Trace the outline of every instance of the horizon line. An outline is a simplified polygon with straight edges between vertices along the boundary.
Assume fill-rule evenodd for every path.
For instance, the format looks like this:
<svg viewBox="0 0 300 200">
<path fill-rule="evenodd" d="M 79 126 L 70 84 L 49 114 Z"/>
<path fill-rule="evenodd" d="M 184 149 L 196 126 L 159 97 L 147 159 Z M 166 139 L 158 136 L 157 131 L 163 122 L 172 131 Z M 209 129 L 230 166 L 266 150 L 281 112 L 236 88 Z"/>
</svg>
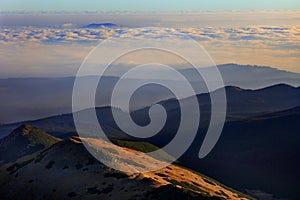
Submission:
<svg viewBox="0 0 300 200">
<path fill-rule="evenodd" d="M 63 10 L 65 9 L 59 10 L 51 10 L 53 9 L 45 10 L 28 10 L 24 9 L 12 10 L 0 10 L 0 14 L 5 14 L 7 13 L 18 14 L 43 13 L 47 14 L 68 13 L 76 13 L 81 14 L 85 13 L 90 14 L 95 13 L 100 14 L 104 13 L 105 14 L 113 14 L 112 12 L 134 13 L 186 13 L 194 13 L 217 12 L 234 12 L 232 13 L 241 12 L 300 12 L 299 8 L 295 9 L 238 9 L 240 10 L 234 9 L 230 9 L 202 10 L 152 10 Z"/>
</svg>

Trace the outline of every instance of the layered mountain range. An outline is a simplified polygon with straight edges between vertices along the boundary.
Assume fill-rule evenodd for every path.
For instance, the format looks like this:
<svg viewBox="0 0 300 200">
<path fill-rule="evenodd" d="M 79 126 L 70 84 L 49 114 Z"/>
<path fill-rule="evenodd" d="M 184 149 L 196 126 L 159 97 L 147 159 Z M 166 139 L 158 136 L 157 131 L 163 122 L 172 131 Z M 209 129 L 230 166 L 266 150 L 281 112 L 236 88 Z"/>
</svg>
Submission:
<svg viewBox="0 0 300 200">
<path fill-rule="evenodd" d="M 62 78 L 22 78 L 0 79 L 0 123 L 4 124 L 29 120 L 38 119 L 50 116 L 72 112 L 72 93 L 75 77 L 64 77 Z M 267 67 L 243 65 L 231 64 L 217 66 L 220 72 L 224 81 L 224 86 L 234 86 L 245 89 L 250 89 L 255 90 L 279 84 L 286 84 L 296 87 L 300 87 L 300 74 L 289 72 Z M 153 86 L 150 86 L 143 89 L 137 99 L 132 106 L 133 110 L 141 109 L 154 103 L 172 98 L 172 94 Z M 112 74 L 107 74 L 107 76 L 101 78 L 101 83 L 104 87 L 99 87 L 96 96 L 96 106 L 99 107 L 110 105 L 110 95 L 114 83 L 119 79 Z M 185 75 L 190 79 L 192 85 L 199 87 L 199 94 L 208 93 L 205 84 L 196 74 L 194 69 L 183 69 L 179 71 Z M 133 77 L 123 82 L 124 86 L 130 88 L 131 85 L 137 81 L 139 77 Z M 79 80 L 82 84 L 88 84 L 92 80 L 99 78 L 97 77 L 80 77 Z M 174 80 L 168 80 L 169 83 L 178 87 L 178 81 Z M 127 90 L 123 90 L 125 95 Z M 204 68 L 201 70 L 207 70 Z"/>
<path fill-rule="evenodd" d="M 7 123 L 0 125 L 0 144 L 1 196 L 5 199 L 16 198 L 16 194 L 24 193 L 35 198 L 75 198 L 80 199 L 84 198 L 95 199 L 101 198 L 116 199 L 121 196 L 127 199 L 164 199 L 168 196 L 174 199 L 245 199 L 250 198 L 215 181 L 219 181 L 242 192 L 259 199 L 299 199 L 298 186 L 300 163 L 297 158 L 300 153 L 299 147 L 300 93 L 300 75 L 267 67 L 247 66 L 229 64 L 217 66 L 223 77 L 227 101 L 226 121 L 220 139 L 210 154 L 201 160 L 197 157 L 211 119 L 211 100 L 207 88 L 196 94 L 201 113 L 198 132 L 191 146 L 175 164 L 155 172 L 140 174 L 124 174 L 107 167 L 95 160 L 84 147 L 82 143 L 89 143 L 101 150 L 101 154 L 110 162 L 116 157 L 120 166 L 137 170 L 151 166 L 154 162 L 163 162 L 160 157 L 173 156 L 171 151 L 151 158 L 143 152 L 152 152 L 168 144 L 176 134 L 180 123 L 181 105 L 192 113 L 196 109 L 191 107 L 192 97 L 177 99 L 170 93 L 153 86 L 146 87 L 135 95 L 137 100 L 130 105 L 131 113 L 126 113 L 120 109 L 108 106 L 109 96 L 118 77 L 108 76 L 102 77 L 100 84 L 111 87 L 101 87 L 95 97 L 97 106 L 95 110 L 98 120 L 106 135 L 116 146 L 99 139 L 86 117 L 87 128 L 79 138 L 73 119 L 74 114 L 85 114 L 95 109 L 93 108 L 71 113 L 73 83 L 76 78 L 46 78 L 0 79 L 0 122 Z M 113 112 L 130 115 L 136 124 L 144 126 L 150 123 L 149 112 L 150 107 L 156 104 L 163 106 L 167 114 L 166 123 L 157 135 L 147 138 L 131 136 L 121 130 L 113 118 Z M 189 77 L 193 86 L 204 85 L 201 81 L 194 79 L 194 69 L 182 69 L 182 73 Z M 127 149 L 144 158 L 136 161 L 126 153 Z M 138 77 L 125 80 L 124 85 L 129 87 Z M 80 77 L 82 83 L 98 77 Z M 158 117 L 162 114 L 158 111 L 152 113 L 152 117 Z M 219 88 L 210 93 L 220 93 Z M 176 85 L 176 80 L 167 80 Z M 199 172 L 215 179 L 208 178 Z M 188 131 L 185 136 L 190 137 Z"/>
</svg>

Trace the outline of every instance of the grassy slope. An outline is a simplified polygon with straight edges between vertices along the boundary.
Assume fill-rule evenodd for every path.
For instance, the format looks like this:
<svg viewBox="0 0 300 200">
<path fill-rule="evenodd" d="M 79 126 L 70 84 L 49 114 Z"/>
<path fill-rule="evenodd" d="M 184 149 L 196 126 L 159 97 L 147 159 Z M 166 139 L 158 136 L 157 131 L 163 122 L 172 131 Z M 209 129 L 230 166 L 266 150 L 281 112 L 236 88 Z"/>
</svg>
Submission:
<svg viewBox="0 0 300 200">
<path fill-rule="evenodd" d="M 160 148 L 147 142 L 142 142 L 130 141 L 113 139 L 111 141 L 116 145 L 121 147 L 125 147 L 131 149 L 142 152 L 147 153 L 153 152 L 152 154 L 148 154 L 151 156 L 159 160 L 164 161 L 171 161 L 175 159 L 170 155 L 162 150 L 160 150 Z"/>
<path fill-rule="evenodd" d="M 116 145 L 139 151 L 146 153 L 158 150 L 160 148 L 150 143 L 146 142 L 137 142 L 133 141 L 117 140 L 115 139 L 111 141 Z M 255 199 L 249 196 L 222 184 L 217 181 L 212 179 L 207 176 L 195 171 L 188 168 L 184 167 L 178 162 L 174 163 L 176 164 L 172 163 L 177 166 L 188 170 L 205 178 L 208 182 L 218 184 L 216 185 L 220 185 L 225 188 L 238 194 L 239 196 L 240 197 L 250 199 Z M 157 159 L 162 160 L 159 158 L 161 158 L 165 159 L 167 156 L 171 157 L 171 156 L 164 152 L 164 154 L 162 155 L 158 154 L 157 156 L 152 156 L 155 157 Z M 169 181 L 171 184 L 175 186 L 178 185 L 183 186 L 175 182 Z"/>
<path fill-rule="evenodd" d="M 33 127 L 29 135 L 28 134 L 28 139 L 30 143 L 29 142 L 29 146 L 33 146 L 41 144 L 45 146 L 45 147 L 49 147 L 54 144 L 62 140 L 57 138 L 56 138 L 52 136 L 37 128 Z"/>
</svg>

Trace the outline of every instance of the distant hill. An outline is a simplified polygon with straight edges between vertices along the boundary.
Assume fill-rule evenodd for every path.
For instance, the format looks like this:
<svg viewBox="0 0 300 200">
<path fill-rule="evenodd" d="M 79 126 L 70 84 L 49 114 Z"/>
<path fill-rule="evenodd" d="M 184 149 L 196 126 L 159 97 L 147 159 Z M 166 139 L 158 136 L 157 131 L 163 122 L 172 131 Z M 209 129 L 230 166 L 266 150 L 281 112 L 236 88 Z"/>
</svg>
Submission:
<svg viewBox="0 0 300 200">
<path fill-rule="evenodd" d="M 257 89 L 279 84 L 286 84 L 297 87 L 300 86 L 300 74 L 298 73 L 291 72 L 265 66 L 247 65 L 242 65 L 236 64 L 230 63 L 232 64 L 223 64 L 217 66 L 219 71 L 222 76 L 225 86 L 236 86 L 241 88 L 250 89 Z M 196 81 L 200 79 L 196 75 L 195 69 L 185 69 L 179 70 L 183 73 L 191 80 Z M 200 72 L 209 70 L 211 68 L 199 68 Z"/>
<path fill-rule="evenodd" d="M 225 85 L 231 85 L 249 89 L 257 89 L 266 87 L 278 84 L 287 84 L 296 87 L 300 86 L 300 74 L 282 70 L 266 66 L 241 65 L 235 64 L 226 64 L 222 65 L 219 65 L 218 68 L 224 79 Z"/>
<path fill-rule="evenodd" d="M 238 115 L 238 114 L 242 116 L 247 113 L 259 114 L 264 113 L 273 112 L 285 110 L 300 106 L 300 87 L 292 87 L 288 85 L 284 84 L 279 84 L 256 90 L 243 90 L 240 88 L 232 87 L 228 87 L 226 90 L 228 106 L 230 115 Z"/>
<path fill-rule="evenodd" d="M 7 136 L 0 140 L 0 153 L 1 163 L 6 163 L 17 159 L 24 156 L 32 153 L 49 147 L 61 140 L 52 136 L 37 128 L 27 124 L 19 127 Z"/>
<path fill-rule="evenodd" d="M 22 199 L 19 195 L 33 199 L 38 199 L 41 197 L 48 199 L 135 199 L 156 199 L 160 200 L 169 199 L 179 200 L 208 199 L 250 199 L 250 197 L 229 188 L 205 176 L 174 165 L 152 172 L 128 174 L 111 169 L 100 163 L 90 155 L 82 144 L 81 140 L 93 145 L 94 148 L 102 155 L 106 162 L 118 163 L 119 166 L 133 169 L 144 168 L 151 166 L 160 161 L 148 156 L 141 152 L 127 149 L 123 147 L 116 147 L 101 140 L 97 139 L 73 137 L 58 143 L 37 155 L 28 156 L 19 159 L 13 163 L 0 167 L 0 191 L 1 199 L 13 199 L 17 198 Z M 137 158 L 132 161 L 131 154 L 135 154 Z"/>
</svg>

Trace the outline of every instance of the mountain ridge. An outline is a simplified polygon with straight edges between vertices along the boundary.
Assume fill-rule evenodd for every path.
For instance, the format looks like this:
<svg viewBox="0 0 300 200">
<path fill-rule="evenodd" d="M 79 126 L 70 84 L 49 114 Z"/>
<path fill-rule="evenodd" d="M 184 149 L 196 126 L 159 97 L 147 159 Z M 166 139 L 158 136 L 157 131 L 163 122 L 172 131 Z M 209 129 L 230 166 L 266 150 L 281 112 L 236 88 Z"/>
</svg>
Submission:
<svg viewBox="0 0 300 200">
<path fill-rule="evenodd" d="M 106 161 L 111 162 L 112 156 L 122 155 L 122 159 L 118 163 L 120 166 L 137 168 L 141 167 L 145 167 L 159 161 L 145 155 L 144 153 L 133 150 L 128 151 L 123 147 L 116 147 L 106 143 L 100 139 L 72 137 L 57 143 L 36 155 L 28 156 L 21 158 L 13 163 L 0 167 L 0 183 L 1 187 L 0 192 L 2 199 L 8 199 L 15 198 L 17 194 L 21 193 L 26 196 L 36 199 L 42 196 L 48 199 L 54 198 L 63 199 L 69 198 L 78 199 L 86 198 L 91 199 L 118 199 L 121 195 L 123 199 L 157 199 L 162 200 L 168 197 L 176 200 L 187 199 L 220 199 L 225 198 L 246 200 L 251 198 L 234 190 L 228 188 L 211 179 L 178 166 L 172 165 L 154 172 L 138 173 L 123 173 L 107 167 L 98 161 L 89 154 L 83 145 L 83 141 L 92 144 L 97 151 L 101 151 L 101 155 L 104 155 Z M 134 154 L 139 157 L 144 158 L 132 160 L 129 154 Z M 138 164 L 135 162 L 144 162 L 145 165 Z"/>
</svg>

